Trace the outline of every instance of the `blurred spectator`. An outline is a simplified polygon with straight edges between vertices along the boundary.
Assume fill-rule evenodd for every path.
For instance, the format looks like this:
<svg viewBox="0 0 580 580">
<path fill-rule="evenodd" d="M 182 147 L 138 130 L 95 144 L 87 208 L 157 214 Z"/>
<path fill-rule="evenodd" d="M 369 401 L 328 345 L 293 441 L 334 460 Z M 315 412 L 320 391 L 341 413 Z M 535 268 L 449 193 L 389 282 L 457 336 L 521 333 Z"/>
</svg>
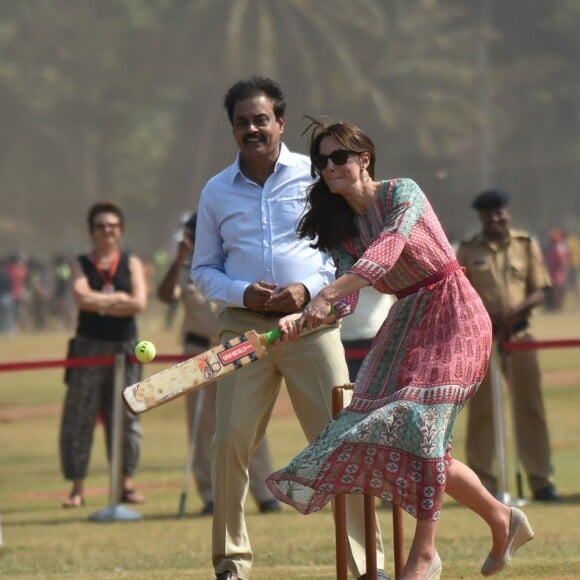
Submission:
<svg viewBox="0 0 580 580">
<path fill-rule="evenodd" d="M 147 287 L 147 293 L 149 297 L 154 291 L 156 285 L 155 276 L 155 266 L 154 262 L 152 258 L 142 259 L 144 274 L 145 278 Z"/>
<path fill-rule="evenodd" d="M 25 307 L 29 296 L 28 292 L 29 272 L 27 262 L 25 256 L 21 253 L 16 253 L 9 260 L 6 269 L 11 282 L 12 291 L 12 295 L 14 303 L 14 319 L 16 327 L 21 330 L 26 327 L 26 312 Z"/>
<path fill-rule="evenodd" d="M 147 302 L 145 278 L 141 259 L 121 250 L 120 246 L 124 230 L 124 218 L 122 210 L 112 203 L 100 202 L 91 207 L 87 217 L 88 227 L 92 242 L 91 251 L 80 256 L 73 264 L 73 284 L 74 298 L 79 311 L 76 333 L 69 346 L 69 358 L 87 358 L 120 354 L 133 355 L 137 339 L 136 315 L 144 310 Z M 61 467 L 65 478 L 73 482 L 69 497 L 63 503 L 64 508 L 78 508 L 84 503 L 84 482 L 87 475 L 97 416 L 102 415 L 105 425 L 107 454 L 110 461 L 113 437 L 114 367 L 110 366 L 70 367 L 65 376 L 67 388 L 62 417 L 60 435 Z M 123 405 L 124 419 L 122 439 L 122 484 L 121 501 L 128 503 L 141 503 L 145 498 L 134 489 L 133 476 L 139 464 L 141 448 L 141 431 L 139 417 L 131 413 Z M 141 365 L 127 360 L 124 381 L 125 385 L 137 382 L 141 376 Z"/>
<path fill-rule="evenodd" d="M 546 307 L 552 311 L 561 311 L 563 307 L 566 292 L 567 288 L 570 265 L 570 253 L 565 234 L 563 230 L 559 229 L 554 229 L 550 232 L 549 239 L 549 244 L 545 254 L 546 265 L 551 279 L 552 285 L 547 294 Z"/>
<path fill-rule="evenodd" d="M 167 306 L 164 321 L 164 330 L 168 330 L 172 329 L 177 317 L 178 311 L 181 303 L 179 299 L 173 299 L 166 302 Z M 156 276 L 160 274 L 162 277 L 167 270 L 170 260 L 168 252 L 162 249 L 158 249 L 154 254 L 153 258 Z M 175 238 L 178 243 L 180 236 Z M 184 220 L 189 216 L 185 216 Z"/>
<path fill-rule="evenodd" d="M 178 241 L 176 256 L 158 287 L 158 298 L 165 303 L 182 302 L 185 313 L 182 330 L 184 345 L 184 352 L 192 356 L 203 352 L 218 342 L 218 305 L 207 301 L 189 278 L 189 274 L 195 239 L 197 215 L 193 214 L 184 224 L 182 236 Z M 213 499 L 211 483 L 211 443 L 215 431 L 216 415 L 216 382 L 201 390 L 190 394 L 185 398 L 189 443 L 194 446 L 194 452 L 192 468 L 197 488 L 203 502 L 202 515 L 213 515 Z M 281 510 L 280 506 L 266 485 L 265 479 L 273 470 L 269 446 L 265 436 L 252 456 L 249 464 L 250 490 L 262 513 Z"/>
<path fill-rule="evenodd" d="M 14 323 L 15 311 L 14 300 L 12 290 L 12 282 L 7 270 L 8 261 L 3 258 L 0 262 L 0 332 L 4 335 L 12 335 L 14 328 Z"/>
<path fill-rule="evenodd" d="M 580 236 L 576 235 L 568 235 L 568 244 L 570 252 L 569 288 L 572 293 L 577 296 L 580 294 Z"/>
<path fill-rule="evenodd" d="M 165 313 L 164 328 L 167 331 L 172 329 L 175 323 L 178 314 L 179 308 L 181 304 L 179 300 L 175 299 L 167 302 L 167 308 Z"/>
<path fill-rule="evenodd" d="M 46 330 L 48 326 L 49 312 L 49 307 L 51 296 L 51 288 L 47 265 L 40 260 L 29 260 L 29 297 L 30 320 L 33 330 L 38 331 Z"/>
<path fill-rule="evenodd" d="M 72 271 L 70 263 L 65 256 L 61 254 L 54 255 L 52 263 L 52 286 L 51 309 L 52 314 L 59 320 L 66 329 L 72 329 L 74 320 L 74 302 L 72 290 Z"/>
<path fill-rule="evenodd" d="M 168 266 L 170 261 L 170 257 L 168 252 L 164 249 L 159 249 L 154 252 L 153 256 L 153 260 L 155 276 L 155 281 L 157 284 L 159 280 L 160 281 Z"/>
<path fill-rule="evenodd" d="M 499 346 L 507 340 L 511 342 L 531 342 L 536 340 L 530 330 L 530 320 L 533 309 L 544 303 L 546 289 L 550 287 L 550 279 L 543 260 L 539 243 L 525 231 L 511 229 L 511 215 L 507 193 L 499 190 L 488 190 L 478 195 L 471 206 L 477 211 L 481 224 L 481 232 L 462 242 L 457 252 L 458 260 L 466 269 L 466 275 L 480 295 L 492 320 L 494 341 Z M 541 501 L 554 501 L 560 499 L 553 482 L 553 471 L 547 421 L 543 400 L 537 350 L 520 350 L 502 356 L 502 371 L 508 379 L 512 396 L 515 438 L 519 457 L 527 475 L 534 499 Z M 489 370 L 476 395 L 469 401 L 466 441 L 466 451 L 468 463 L 491 493 L 498 493 L 497 478 L 493 470 L 495 447 L 492 395 L 492 378 Z"/>
</svg>

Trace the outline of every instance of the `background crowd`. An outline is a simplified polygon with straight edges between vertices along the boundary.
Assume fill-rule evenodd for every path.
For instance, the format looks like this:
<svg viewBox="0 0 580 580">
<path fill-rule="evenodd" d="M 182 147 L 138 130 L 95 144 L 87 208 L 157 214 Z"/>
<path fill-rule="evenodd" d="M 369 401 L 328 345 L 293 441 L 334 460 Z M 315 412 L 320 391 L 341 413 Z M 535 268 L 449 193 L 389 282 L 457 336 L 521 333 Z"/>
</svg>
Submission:
<svg viewBox="0 0 580 580">
<path fill-rule="evenodd" d="M 45 260 L 27 256 L 24 252 L 17 252 L 0 259 L 0 334 L 11 335 L 16 332 L 73 330 L 76 313 L 72 292 L 71 265 L 75 258 L 73 255 L 57 254 Z M 156 271 L 161 272 L 165 265 L 165 252 L 159 252 L 157 263 L 153 261 L 144 264 L 149 294 L 154 290 L 153 285 Z"/>
<path fill-rule="evenodd" d="M 47 259 L 32 258 L 23 252 L 15 252 L 0 259 L 0 335 L 10 335 L 17 332 L 70 330 L 74 327 L 75 313 L 71 285 L 71 262 L 75 257 L 69 254 L 59 253 Z M 575 304 L 580 297 L 580 234 L 568 234 L 563 228 L 555 228 L 539 237 L 544 254 L 544 258 L 552 281 L 552 288 L 547 292 L 545 310 L 549 312 L 561 312 L 566 306 Z M 149 259 L 143 259 L 149 294 L 153 294 L 157 285 L 165 273 L 171 258 L 171 250 L 160 249 Z M 180 300 L 169 301 L 164 318 L 164 326 L 171 329 L 176 319 L 182 316 Z"/>
</svg>

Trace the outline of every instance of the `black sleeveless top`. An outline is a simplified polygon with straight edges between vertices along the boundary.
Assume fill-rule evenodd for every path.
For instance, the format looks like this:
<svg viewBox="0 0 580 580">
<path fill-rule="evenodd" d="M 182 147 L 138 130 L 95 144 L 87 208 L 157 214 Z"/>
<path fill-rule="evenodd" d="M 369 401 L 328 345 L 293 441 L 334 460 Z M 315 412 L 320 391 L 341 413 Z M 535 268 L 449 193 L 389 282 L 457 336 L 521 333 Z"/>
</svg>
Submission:
<svg viewBox="0 0 580 580">
<path fill-rule="evenodd" d="M 95 312 L 89 312 L 80 310 L 78 316 L 76 335 L 95 340 L 111 342 L 123 342 L 133 340 L 137 337 L 137 328 L 135 316 L 117 317 L 102 315 Z M 115 290 L 131 292 L 132 288 L 131 275 L 129 265 L 129 255 L 121 252 L 118 267 L 112 281 Z M 77 257 L 91 289 L 102 291 L 104 282 L 96 267 L 90 255 L 85 254 Z"/>
</svg>

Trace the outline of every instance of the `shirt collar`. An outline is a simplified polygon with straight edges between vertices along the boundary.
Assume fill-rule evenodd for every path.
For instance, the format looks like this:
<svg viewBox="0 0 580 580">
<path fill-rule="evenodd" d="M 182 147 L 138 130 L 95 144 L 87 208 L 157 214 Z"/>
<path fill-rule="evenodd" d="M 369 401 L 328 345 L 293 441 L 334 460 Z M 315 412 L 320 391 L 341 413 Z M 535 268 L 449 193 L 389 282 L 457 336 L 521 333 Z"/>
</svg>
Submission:
<svg viewBox="0 0 580 580">
<path fill-rule="evenodd" d="M 285 144 L 281 142 L 280 145 L 280 153 L 275 165 L 274 172 L 278 171 L 278 167 L 294 167 L 298 166 L 298 159 L 295 158 Z M 235 162 L 230 167 L 230 173 L 229 178 L 233 184 L 239 175 L 243 180 L 244 176 L 240 168 L 240 153 L 238 152 Z"/>
</svg>

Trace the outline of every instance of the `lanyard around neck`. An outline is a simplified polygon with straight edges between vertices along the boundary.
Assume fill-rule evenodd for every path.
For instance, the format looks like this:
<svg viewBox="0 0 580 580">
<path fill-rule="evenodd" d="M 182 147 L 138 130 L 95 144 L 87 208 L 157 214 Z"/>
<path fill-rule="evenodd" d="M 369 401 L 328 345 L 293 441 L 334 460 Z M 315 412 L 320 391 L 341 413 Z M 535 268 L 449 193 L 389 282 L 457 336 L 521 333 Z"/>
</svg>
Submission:
<svg viewBox="0 0 580 580">
<path fill-rule="evenodd" d="M 117 272 L 120 260 L 120 253 L 118 250 L 114 255 L 109 268 L 105 269 L 99 266 L 96 254 L 93 252 L 92 260 L 96 270 L 103 282 L 103 288 L 102 288 L 104 292 L 110 292 L 114 291 L 114 287 L 113 280 Z"/>
</svg>

